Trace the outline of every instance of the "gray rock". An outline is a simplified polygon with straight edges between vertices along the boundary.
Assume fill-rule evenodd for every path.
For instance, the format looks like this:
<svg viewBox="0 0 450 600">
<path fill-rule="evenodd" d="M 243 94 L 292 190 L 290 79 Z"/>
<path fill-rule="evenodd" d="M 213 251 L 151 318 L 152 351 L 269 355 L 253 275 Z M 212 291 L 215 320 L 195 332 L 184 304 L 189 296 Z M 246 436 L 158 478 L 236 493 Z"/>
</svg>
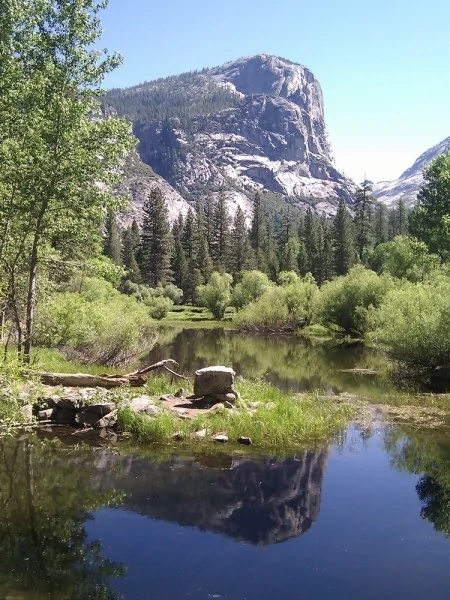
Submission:
<svg viewBox="0 0 450 600">
<path fill-rule="evenodd" d="M 94 427 L 97 429 L 105 429 L 114 427 L 117 423 L 117 410 L 116 410 L 103 417 L 96 423 L 95 422 Z"/>
<path fill-rule="evenodd" d="M 85 427 L 94 427 L 101 417 L 97 413 L 86 410 L 82 410 L 77 417 L 78 422 Z"/>
<path fill-rule="evenodd" d="M 227 443 L 229 440 L 228 436 L 225 434 L 218 434 L 214 436 L 213 435 L 212 439 L 214 442 L 221 443 Z"/>
<path fill-rule="evenodd" d="M 206 428 L 201 430 L 199 430 L 193 433 L 192 436 L 193 437 L 197 439 L 202 439 L 206 438 L 207 432 Z"/>
<path fill-rule="evenodd" d="M 252 445 L 252 440 L 250 437 L 240 436 L 237 440 L 238 443 L 242 445 L 248 445 L 246 446 Z"/>
<path fill-rule="evenodd" d="M 103 403 L 88 405 L 84 405 L 84 411 L 86 411 L 97 415 L 97 418 L 100 418 L 112 412 L 116 407 L 114 403 L 110 402 L 111 403 Z"/>
<path fill-rule="evenodd" d="M 56 409 L 52 408 L 41 410 L 38 413 L 38 417 L 39 421 L 51 420 L 54 416 L 56 413 Z"/>
<path fill-rule="evenodd" d="M 176 396 L 174 395 L 169 394 L 167 395 L 163 395 L 158 399 L 161 401 L 171 401 L 175 400 Z"/>
<path fill-rule="evenodd" d="M 148 405 L 143 411 L 139 411 L 151 416 L 157 416 L 161 413 L 161 409 L 158 406 L 154 405 Z"/>
<path fill-rule="evenodd" d="M 194 397 L 212 396 L 216 396 L 219 394 L 226 394 L 232 389 L 234 382 L 235 372 L 230 368 L 222 366 L 212 366 L 196 371 L 194 381 Z"/>
<path fill-rule="evenodd" d="M 225 394 L 218 394 L 215 401 L 220 402 L 227 403 L 232 405 L 236 402 L 237 398 L 236 394 L 232 392 L 229 392 Z"/>
<path fill-rule="evenodd" d="M 28 404 L 21 407 L 20 408 L 20 412 L 24 420 L 29 421 L 33 420 L 33 406 Z"/>
<path fill-rule="evenodd" d="M 81 401 L 79 397 L 61 397 L 56 395 L 46 399 L 49 406 L 60 409 L 75 409 L 80 407 Z"/>
<path fill-rule="evenodd" d="M 154 400 L 152 397 L 143 395 L 143 396 L 136 397 L 131 399 L 128 399 L 122 402 L 121 407 L 124 408 L 128 408 L 134 412 L 139 413 L 143 412 L 147 412 L 150 406 L 158 408 L 154 406 Z"/>
<path fill-rule="evenodd" d="M 54 414 L 53 419 L 56 424 L 60 424 L 75 425 L 77 412 L 75 409 L 67 408 L 62 408 L 58 407 Z"/>
</svg>

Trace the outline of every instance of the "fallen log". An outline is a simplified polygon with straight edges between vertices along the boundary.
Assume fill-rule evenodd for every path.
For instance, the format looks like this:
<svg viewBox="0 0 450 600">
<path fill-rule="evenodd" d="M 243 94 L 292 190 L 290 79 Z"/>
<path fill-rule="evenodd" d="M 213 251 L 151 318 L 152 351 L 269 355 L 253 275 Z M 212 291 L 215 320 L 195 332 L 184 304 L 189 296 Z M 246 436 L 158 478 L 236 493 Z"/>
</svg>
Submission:
<svg viewBox="0 0 450 600">
<path fill-rule="evenodd" d="M 147 383 L 148 375 L 151 372 L 160 369 L 166 370 L 173 375 L 184 379 L 188 378 L 175 372 L 167 366 L 167 364 L 178 365 L 172 358 L 164 360 L 134 372 L 122 375 L 118 374 L 110 375 L 106 374 L 96 375 L 77 373 L 73 374 L 69 373 L 42 372 L 38 371 L 30 371 L 28 374 L 39 377 L 44 384 L 52 386 L 77 387 L 92 387 L 113 388 L 128 385 L 135 387 L 143 386 Z"/>
</svg>

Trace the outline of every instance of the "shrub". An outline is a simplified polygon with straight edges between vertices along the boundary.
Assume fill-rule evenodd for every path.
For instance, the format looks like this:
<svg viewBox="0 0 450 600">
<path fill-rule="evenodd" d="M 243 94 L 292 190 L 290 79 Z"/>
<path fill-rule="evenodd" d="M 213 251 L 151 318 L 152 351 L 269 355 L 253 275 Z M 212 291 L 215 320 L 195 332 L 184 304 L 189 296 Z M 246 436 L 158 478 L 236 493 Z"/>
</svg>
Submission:
<svg viewBox="0 0 450 600">
<path fill-rule="evenodd" d="M 386 296 L 382 304 L 374 314 L 374 318 L 377 325 L 377 339 L 386 346 L 391 357 L 405 364 L 409 369 L 420 371 L 430 370 L 440 367 L 450 367 L 450 277 L 438 274 L 432 280 L 420 283 L 405 283 L 400 287 L 392 289 Z"/>
<path fill-rule="evenodd" d="M 173 308 L 173 302 L 170 298 L 163 296 L 156 296 L 146 301 L 146 305 L 150 308 L 150 316 L 154 319 L 159 320 L 167 316 L 168 312 Z"/>
<path fill-rule="evenodd" d="M 236 325 L 243 329 L 293 330 L 311 323 L 318 289 L 314 280 L 310 275 L 302 279 L 298 277 L 296 283 L 288 283 L 284 286 L 268 288 L 262 296 L 242 309 L 234 318 Z"/>
<path fill-rule="evenodd" d="M 213 272 L 207 285 L 197 287 L 197 293 L 200 305 L 207 307 L 216 319 L 222 319 L 228 306 L 230 305 L 231 299 L 231 288 L 232 276 L 226 273 L 222 274 L 217 272 Z"/>
<path fill-rule="evenodd" d="M 150 328 L 150 321 L 147 309 L 133 298 L 124 295 L 113 288 L 112 284 L 102 280 L 87 278 L 77 284 L 79 292 L 71 291 L 51 294 L 38 308 L 34 343 L 42 346 L 63 348 L 79 358 L 91 362 L 98 362 L 104 364 L 119 364 L 155 341 L 155 337 Z"/>
<path fill-rule="evenodd" d="M 425 243 L 413 238 L 406 236 L 398 236 L 391 241 L 378 245 L 372 253 L 369 259 L 370 266 L 378 273 L 386 273 L 396 278 L 404 278 L 414 282 L 420 281 L 426 278 L 431 273 L 438 268 L 440 261 L 438 255 L 430 254 Z"/>
<path fill-rule="evenodd" d="M 231 301 L 232 306 L 239 309 L 260 298 L 266 290 L 273 285 L 268 278 L 266 274 L 256 270 L 243 272 L 241 281 L 237 283 L 233 291 Z"/>
<path fill-rule="evenodd" d="M 380 305 L 387 291 L 391 285 L 391 279 L 385 276 L 381 277 L 374 272 L 359 265 L 352 268 L 346 276 L 340 277 L 323 285 L 320 292 L 317 309 L 319 322 L 330 329 L 352 337 L 362 337 L 370 330 L 370 315 L 372 310 Z"/>
</svg>

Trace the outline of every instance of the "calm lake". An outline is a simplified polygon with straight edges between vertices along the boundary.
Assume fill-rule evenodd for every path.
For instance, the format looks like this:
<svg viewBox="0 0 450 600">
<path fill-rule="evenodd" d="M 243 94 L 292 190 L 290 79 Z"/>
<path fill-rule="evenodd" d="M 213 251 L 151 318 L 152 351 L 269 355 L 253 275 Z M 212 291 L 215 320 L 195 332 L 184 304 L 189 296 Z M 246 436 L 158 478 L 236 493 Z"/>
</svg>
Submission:
<svg viewBox="0 0 450 600">
<path fill-rule="evenodd" d="M 224 447 L 222 455 L 179 454 L 179 446 L 137 449 L 123 443 L 111 448 L 75 445 L 74 438 L 48 439 L 29 436 L 0 439 L 0 600 L 57 600 L 148 600 L 227 599 L 231 600 L 368 599 L 448 599 L 450 584 L 450 436 L 447 429 L 431 430 L 381 424 L 365 428 L 355 426 L 321 447 L 304 448 L 289 456 L 259 456 Z M 299 340 L 251 338 L 217 330 L 165 331 L 151 358 L 174 357 L 186 372 L 212 362 L 232 365 L 239 374 L 267 377 L 282 387 L 300 390 L 320 387 L 336 393 L 355 390 L 360 386 L 377 387 L 376 379 L 341 373 L 341 369 L 373 365 L 381 358 L 360 348 L 309 347 Z"/>
</svg>

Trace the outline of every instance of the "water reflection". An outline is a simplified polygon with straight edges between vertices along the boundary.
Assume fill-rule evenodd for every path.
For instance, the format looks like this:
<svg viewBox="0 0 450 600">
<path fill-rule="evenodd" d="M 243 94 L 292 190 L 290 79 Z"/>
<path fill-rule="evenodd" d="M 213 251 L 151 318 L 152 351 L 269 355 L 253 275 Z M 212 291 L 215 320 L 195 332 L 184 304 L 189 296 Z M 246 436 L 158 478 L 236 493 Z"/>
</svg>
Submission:
<svg viewBox="0 0 450 600">
<path fill-rule="evenodd" d="M 40 443 L 34 438 L 11 440 L 0 438 L 0 593 L 4 592 L 8 598 L 42 598 L 52 594 L 59 598 L 103 600 L 112 600 L 120 597 L 108 586 L 109 577 L 123 575 L 124 567 L 103 557 L 101 544 L 97 541 L 87 543 L 85 525 L 98 507 L 116 504 L 120 496 L 111 489 L 101 492 L 87 484 L 95 471 L 91 451 L 79 452 L 65 460 L 64 453 L 53 445 Z"/>
<path fill-rule="evenodd" d="M 376 377 L 342 372 L 346 369 L 365 368 L 384 370 L 385 360 L 381 354 L 360 344 L 354 344 L 344 347 L 336 341 L 317 343 L 307 339 L 294 336 L 256 336 L 223 329 L 195 329 L 170 327 L 160 329 L 158 342 L 144 362 L 154 362 L 170 357 L 176 359 L 182 370 L 192 373 L 196 369 L 213 364 L 223 364 L 232 366 L 238 374 L 248 378 L 264 377 L 269 381 L 284 390 L 299 392 L 319 389 L 329 393 L 353 392 L 358 393 L 379 393 L 386 383 Z"/>
<path fill-rule="evenodd" d="M 196 527 L 201 530 L 217 532 L 243 542 L 260 545 L 279 543 L 302 534 L 309 530 L 319 514 L 322 485 L 328 454 L 327 448 L 319 452 L 307 452 L 286 460 L 237 458 L 221 456 L 218 467 L 211 460 L 197 459 L 173 459 L 170 463 L 156 464 L 137 458 L 128 463 L 126 475 L 115 483 L 126 492 L 124 507 L 147 516 Z"/>
</svg>

